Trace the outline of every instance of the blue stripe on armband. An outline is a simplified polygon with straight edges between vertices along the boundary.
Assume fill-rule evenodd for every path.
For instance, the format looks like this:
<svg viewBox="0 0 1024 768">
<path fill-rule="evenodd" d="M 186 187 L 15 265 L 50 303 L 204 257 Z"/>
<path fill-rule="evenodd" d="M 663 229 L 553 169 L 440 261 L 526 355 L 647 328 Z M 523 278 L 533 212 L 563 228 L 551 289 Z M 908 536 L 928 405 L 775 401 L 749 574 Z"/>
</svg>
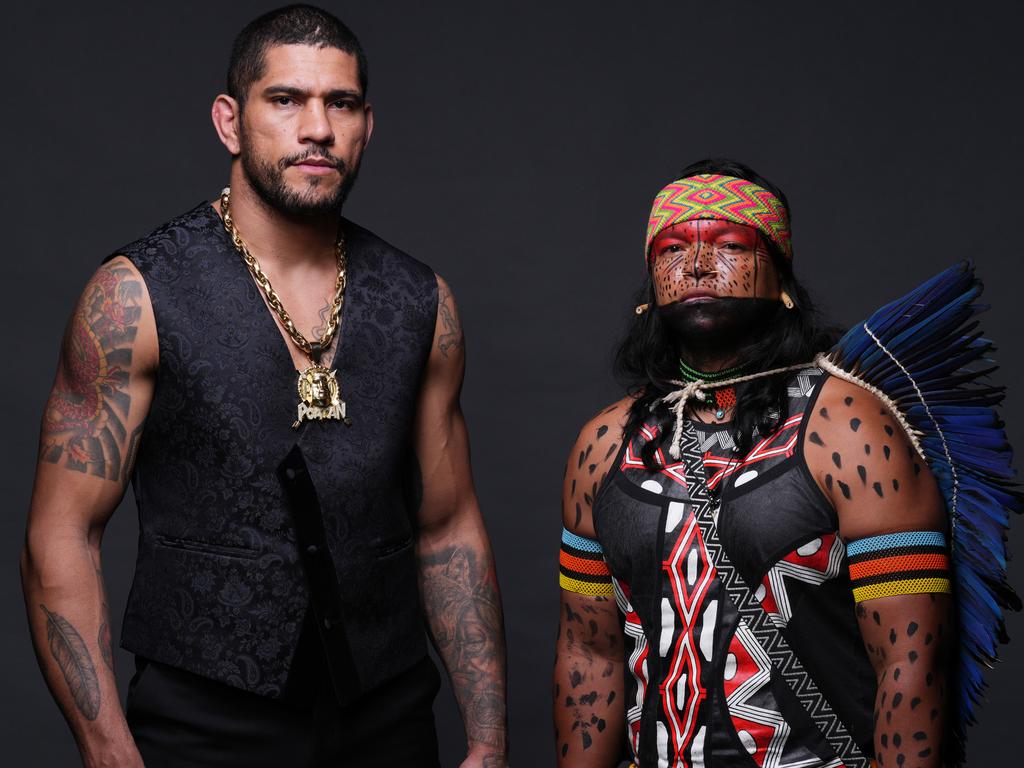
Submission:
<svg viewBox="0 0 1024 768">
<path fill-rule="evenodd" d="M 913 531 L 892 533 L 874 536 L 851 542 L 847 545 L 847 554 L 851 557 L 871 552 L 902 547 L 934 546 L 941 547 L 946 547 L 946 539 L 943 533 L 935 531 Z"/>
<path fill-rule="evenodd" d="M 576 535 L 563 527 L 562 532 L 562 543 L 573 548 L 584 552 L 597 553 L 603 553 L 603 549 L 598 541 Z"/>
</svg>

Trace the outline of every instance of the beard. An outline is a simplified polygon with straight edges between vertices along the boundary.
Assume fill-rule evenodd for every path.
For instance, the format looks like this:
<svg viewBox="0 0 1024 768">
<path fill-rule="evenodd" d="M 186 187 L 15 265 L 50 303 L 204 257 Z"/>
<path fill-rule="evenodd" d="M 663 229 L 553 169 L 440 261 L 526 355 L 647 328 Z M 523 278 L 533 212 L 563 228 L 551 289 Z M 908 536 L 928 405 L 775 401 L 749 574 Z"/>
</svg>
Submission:
<svg viewBox="0 0 1024 768">
<path fill-rule="evenodd" d="M 243 171 L 250 185 L 267 206 L 287 215 L 309 217 L 334 216 L 340 215 L 346 199 L 357 179 L 359 167 L 359 159 L 350 167 L 341 159 L 329 153 L 325 148 L 317 147 L 304 153 L 283 158 L 275 163 L 259 157 L 248 140 L 247 134 L 243 130 L 240 134 L 240 158 Z M 341 182 L 329 194 L 316 194 L 326 178 L 314 176 L 306 180 L 306 190 L 297 191 L 287 185 L 283 177 L 285 170 L 291 165 L 313 157 L 324 158 L 333 163 L 341 175 Z"/>
<path fill-rule="evenodd" d="M 656 308 L 660 319 L 670 331 L 680 350 L 695 358 L 714 358 L 729 357 L 754 344 L 763 337 L 782 305 L 777 299 L 724 297 L 709 301 L 688 303 L 676 302 Z"/>
</svg>

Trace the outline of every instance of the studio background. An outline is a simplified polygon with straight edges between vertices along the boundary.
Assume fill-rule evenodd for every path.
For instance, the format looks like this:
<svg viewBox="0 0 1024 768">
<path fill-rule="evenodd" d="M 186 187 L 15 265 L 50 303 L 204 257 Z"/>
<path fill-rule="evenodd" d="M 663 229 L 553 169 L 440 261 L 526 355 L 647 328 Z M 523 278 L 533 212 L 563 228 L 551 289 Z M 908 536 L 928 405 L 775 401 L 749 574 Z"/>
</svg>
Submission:
<svg viewBox="0 0 1024 768">
<path fill-rule="evenodd" d="M 557 559 L 560 486 L 565 460 L 580 425 L 621 392 L 610 375 L 610 355 L 632 310 L 631 296 L 643 277 L 642 241 L 649 200 L 677 169 L 701 157 L 727 155 L 748 163 L 787 191 L 794 213 L 795 269 L 831 318 L 845 327 L 960 258 L 974 258 L 992 307 L 983 324 L 999 345 L 1000 381 L 1011 386 L 1003 411 L 1013 443 L 1024 446 L 1024 390 L 1020 325 L 1022 176 L 1019 32 L 1024 18 L 1019 3 L 613 2 L 324 2 L 359 34 L 368 53 L 376 129 L 346 214 L 430 265 L 451 283 L 468 333 L 468 367 L 463 403 L 471 433 L 475 479 L 498 562 L 508 632 L 512 761 L 519 768 L 554 763 L 549 682 L 558 617 Z M 51 383 L 62 330 L 81 288 L 104 255 L 218 192 L 227 180 L 228 158 L 209 122 L 210 103 L 222 89 L 231 40 L 247 21 L 280 3 L 19 4 L 7 11 L 2 52 L 8 90 L 3 119 L 5 248 L 3 291 L 5 432 L 0 487 L 7 502 L 2 521 L 3 680 L 0 761 L 9 766 L 74 766 L 78 754 L 32 658 L 17 574 L 42 409 Z M 999 766 L 1019 758 L 1019 688 L 1024 679 L 1024 620 L 1011 616 L 1012 637 L 971 737 L 970 766 Z M 103 558 L 116 638 L 132 572 L 137 531 L 134 504 L 126 498 L 107 530 Z M 459 764 L 463 738 L 454 701 L 446 688 L 436 705 L 445 767 Z M 122 692 L 132 672 L 131 657 L 118 649 L 116 661 Z M 1024 528 L 1015 520 L 1012 549 L 1024 548 Z M 1011 582 L 1024 587 L 1022 567 L 1011 566 Z"/>
</svg>

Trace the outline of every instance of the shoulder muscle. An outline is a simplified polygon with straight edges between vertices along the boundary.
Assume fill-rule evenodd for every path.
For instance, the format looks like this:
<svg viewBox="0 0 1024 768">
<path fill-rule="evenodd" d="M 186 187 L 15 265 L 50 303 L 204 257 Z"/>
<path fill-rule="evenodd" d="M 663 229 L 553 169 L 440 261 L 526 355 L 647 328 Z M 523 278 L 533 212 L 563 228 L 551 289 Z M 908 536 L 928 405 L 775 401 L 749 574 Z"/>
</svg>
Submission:
<svg viewBox="0 0 1024 768">
<path fill-rule="evenodd" d="M 836 378 L 829 378 L 824 384 L 814 411 L 809 418 L 805 441 L 805 452 L 809 469 L 838 512 L 841 534 L 848 540 L 899 530 L 944 530 L 946 524 L 944 503 L 936 483 L 925 462 L 919 457 L 902 428 L 878 398 L 860 387 Z"/>
<path fill-rule="evenodd" d="M 603 410 L 584 425 L 575 442 L 568 458 L 563 488 L 563 526 L 575 534 L 589 538 L 595 538 L 592 519 L 593 502 L 609 471 L 622 442 L 622 430 L 634 397 L 625 397 Z"/>
</svg>

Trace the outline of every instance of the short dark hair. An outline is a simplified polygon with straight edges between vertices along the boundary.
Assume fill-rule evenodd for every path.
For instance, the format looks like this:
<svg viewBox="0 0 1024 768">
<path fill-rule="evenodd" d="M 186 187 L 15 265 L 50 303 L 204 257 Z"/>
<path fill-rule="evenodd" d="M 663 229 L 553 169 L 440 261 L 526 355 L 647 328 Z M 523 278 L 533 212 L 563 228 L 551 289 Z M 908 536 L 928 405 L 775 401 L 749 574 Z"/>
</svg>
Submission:
<svg viewBox="0 0 1024 768">
<path fill-rule="evenodd" d="M 227 74 L 227 94 L 244 106 L 250 86 L 263 76 L 267 49 L 279 45 L 305 45 L 335 48 L 356 57 L 359 82 L 364 98 L 368 88 L 368 66 L 365 54 L 357 37 L 346 25 L 333 15 L 319 8 L 304 4 L 294 4 L 268 12 L 249 23 L 234 39 Z"/>
</svg>

